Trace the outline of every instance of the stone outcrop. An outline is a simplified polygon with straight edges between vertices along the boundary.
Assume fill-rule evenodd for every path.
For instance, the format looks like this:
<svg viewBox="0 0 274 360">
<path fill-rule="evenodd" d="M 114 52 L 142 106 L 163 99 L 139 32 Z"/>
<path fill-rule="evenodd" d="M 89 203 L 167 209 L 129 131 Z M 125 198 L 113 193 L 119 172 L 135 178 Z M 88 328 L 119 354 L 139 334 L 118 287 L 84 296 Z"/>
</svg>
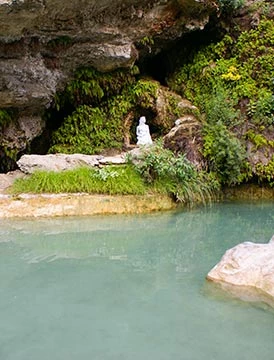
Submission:
<svg viewBox="0 0 274 360">
<path fill-rule="evenodd" d="M 146 49 L 150 39 L 156 38 L 153 52 L 157 52 L 169 42 L 179 38 L 185 33 L 198 29 L 202 29 L 209 20 L 209 16 L 215 9 L 213 1 L 179 0 L 145 1 L 127 0 L 101 1 L 93 0 L 69 1 L 49 0 L 45 1 L 35 0 L 1 0 L 0 6 L 0 107 L 43 107 L 49 105 L 56 90 L 61 87 L 75 69 L 80 66 L 92 66 L 101 71 L 108 71 L 123 67 L 131 67 L 139 56 L 139 50 Z"/>
<path fill-rule="evenodd" d="M 23 173 L 27 174 L 31 174 L 37 170 L 44 171 L 61 171 L 74 169 L 78 167 L 84 166 L 91 167 L 103 165 L 117 165 L 124 164 L 126 160 L 124 154 L 113 156 L 90 155 L 78 154 L 49 154 L 47 155 L 24 155 L 19 159 L 17 163 L 19 168 Z"/>
<path fill-rule="evenodd" d="M 203 168 L 205 161 L 202 155 L 202 125 L 197 116 L 198 110 L 195 106 L 188 101 L 184 99 L 179 102 L 178 106 L 182 111 L 183 115 L 175 121 L 174 127 L 163 138 L 164 142 L 164 146 L 169 149 L 176 153 L 184 153 L 188 159 L 198 168 Z"/>
<path fill-rule="evenodd" d="M 141 116 L 148 114 L 146 121 L 150 128 L 153 139 L 166 134 L 169 133 L 165 138 L 165 146 L 178 153 L 185 152 L 190 155 L 190 151 L 187 150 L 188 146 L 184 143 L 185 146 L 182 145 L 182 137 L 190 136 L 186 143 L 192 143 L 194 138 L 201 140 L 200 132 L 201 128 L 201 124 L 198 119 L 199 110 L 189 101 L 172 91 L 167 87 L 160 85 L 160 83 L 154 80 L 149 80 L 150 84 L 155 86 L 156 91 L 153 93 L 145 92 L 139 96 L 138 105 Z M 132 144 L 131 133 L 133 128 L 136 128 L 136 120 L 134 112 L 130 111 L 124 122 L 124 135 L 125 139 L 124 144 L 126 149 L 129 149 Z M 180 127 L 176 127 L 176 129 L 185 129 L 185 131 L 176 132 L 176 144 L 174 147 L 174 136 L 172 136 L 174 129 L 173 127 L 175 122 L 180 121 Z M 199 150 L 198 149 L 195 157 L 198 163 L 198 154 Z M 190 160 L 192 161 L 194 157 L 189 155 Z M 176 116 L 180 116 L 179 120 Z M 193 143 L 193 147 L 197 145 Z"/>
<path fill-rule="evenodd" d="M 207 279 L 220 285 L 222 289 L 228 292 L 234 296 L 243 299 L 241 300 L 264 302 L 271 306 L 274 306 L 274 235 L 268 244 L 258 244 L 250 242 L 242 243 L 227 251 L 221 260 L 207 275 Z"/>
<path fill-rule="evenodd" d="M 7 148 L 19 152 L 26 149 L 31 140 L 42 134 L 44 124 L 42 118 L 43 112 L 50 106 L 57 91 L 62 90 L 77 68 L 84 66 L 91 66 L 104 73 L 119 68 L 130 68 L 139 59 L 158 53 L 173 41 L 192 31 L 203 29 L 208 22 L 211 14 L 216 13 L 217 9 L 214 1 L 210 0 L 110 0 L 67 0 L 63 1 L 55 0 L 0 0 L 0 109 L 13 109 L 13 125 L 5 129 L 1 129 L 0 142 L 0 152 L 5 153 Z M 24 131 L 31 134 L 31 139 L 20 131 L 22 126 L 17 127 L 17 123 L 24 123 Z M 14 132 L 11 144 L 9 135 Z M 16 126 L 20 134 L 13 131 Z M 16 142 L 19 136 L 20 142 Z"/>
</svg>

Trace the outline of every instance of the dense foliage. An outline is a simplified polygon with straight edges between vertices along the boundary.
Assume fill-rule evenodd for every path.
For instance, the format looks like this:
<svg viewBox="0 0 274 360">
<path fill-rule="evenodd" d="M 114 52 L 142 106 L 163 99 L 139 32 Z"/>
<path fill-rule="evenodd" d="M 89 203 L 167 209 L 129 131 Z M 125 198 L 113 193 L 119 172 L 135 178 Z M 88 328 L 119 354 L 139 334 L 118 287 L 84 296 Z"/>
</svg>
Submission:
<svg viewBox="0 0 274 360">
<path fill-rule="evenodd" d="M 217 1 L 219 5 L 221 10 L 228 13 L 233 11 L 239 8 L 244 5 L 245 0 L 219 0 Z"/>
<path fill-rule="evenodd" d="M 164 149 L 161 142 L 156 142 L 151 148 L 144 147 L 141 152 L 141 156 L 139 156 L 137 160 L 131 157 L 129 159 L 130 162 L 134 164 L 135 167 L 147 184 L 148 184 L 155 190 L 153 191 L 165 192 L 173 196 L 177 201 L 187 203 L 200 202 L 204 203 L 211 200 L 219 189 L 219 184 L 214 177 L 203 172 L 199 172 L 190 161 L 187 160 L 184 154 L 178 155 L 177 156 L 171 151 L 167 149 Z"/>
<path fill-rule="evenodd" d="M 154 81 L 145 79 L 136 79 L 135 76 L 138 72 L 138 68 L 135 67 L 129 71 L 125 70 L 116 71 L 112 73 L 103 74 L 96 71 L 94 69 L 88 68 L 78 70 L 73 81 L 67 85 L 65 91 L 56 97 L 56 110 L 70 109 L 71 113 L 63 120 L 62 124 L 53 134 L 50 152 L 59 152 L 72 153 L 79 152 L 87 154 L 92 154 L 97 153 L 106 148 L 114 148 L 121 149 L 123 144 L 125 124 L 125 120 L 128 115 L 140 115 L 152 109 L 157 97 L 158 83 Z"/>
<path fill-rule="evenodd" d="M 180 68 L 167 79 L 170 88 L 191 101 L 201 110 L 203 125 L 203 155 L 207 161 L 206 169 L 222 184 L 234 185 L 255 178 L 259 183 L 266 182 L 272 185 L 274 181 L 273 165 L 274 153 L 274 67 L 274 20 L 264 18 L 250 31 L 235 31 L 225 35 L 221 41 L 205 46 L 182 57 Z M 56 111 L 65 116 L 61 125 L 53 134 L 50 152 L 80 153 L 93 154 L 108 148 L 122 149 L 128 119 L 137 118 L 142 114 L 149 113 L 154 116 L 154 106 L 159 94 L 159 83 L 149 79 L 139 78 L 138 70 L 135 66 L 132 70 L 118 70 L 111 73 L 102 74 L 91 68 L 79 69 L 63 93 L 56 95 Z M 188 194 L 196 194 L 200 192 L 193 189 L 205 180 L 183 156 L 171 161 L 171 153 L 167 154 L 154 150 L 142 163 L 143 167 L 138 169 L 147 183 L 169 184 L 169 191 L 178 199 L 192 199 Z M 222 12 L 227 13 L 241 7 L 243 2 L 239 0 L 232 1 L 218 0 Z M 171 95 L 169 100 L 170 113 L 177 117 L 181 115 Z M 192 181 L 193 191 L 182 189 L 186 185 L 189 189 Z M 134 142 L 134 129 L 129 128 Z M 157 167 L 158 161 L 163 167 Z"/>
<path fill-rule="evenodd" d="M 217 172 L 222 183 L 238 183 L 249 178 L 253 173 L 261 181 L 273 179 L 274 175 L 270 175 L 267 169 L 271 168 L 271 154 L 273 154 L 274 106 L 274 20 L 264 19 L 259 23 L 258 27 L 241 33 L 237 38 L 227 35 L 219 42 L 205 47 L 193 54 L 184 62 L 179 70 L 168 79 L 170 87 L 189 99 L 205 113 L 204 148 L 204 155 L 208 158 L 210 168 Z M 259 136 L 264 152 L 268 160 L 268 164 L 258 166 L 252 162 L 252 153 L 247 152 L 248 142 L 256 144 Z M 250 129 L 256 136 L 250 136 Z"/>
</svg>

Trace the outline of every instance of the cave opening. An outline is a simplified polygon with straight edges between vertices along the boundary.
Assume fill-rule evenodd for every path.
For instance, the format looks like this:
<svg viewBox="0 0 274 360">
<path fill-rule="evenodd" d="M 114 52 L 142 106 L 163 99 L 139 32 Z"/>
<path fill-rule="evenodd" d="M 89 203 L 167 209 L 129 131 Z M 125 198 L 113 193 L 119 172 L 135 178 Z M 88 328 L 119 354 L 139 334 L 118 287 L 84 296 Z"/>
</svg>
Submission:
<svg viewBox="0 0 274 360">
<path fill-rule="evenodd" d="M 145 56 L 141 57 L 137 64 L 139 68 L 141 76 L 145 76 L 154 79 L 164 86 L 168 86 L 167 81 L 168 77 L 178 69 L 181 65 L 192 61 L 194 55 L 200 48 L 221 40 L 225 33 L 225 30 L 220 25 L 218 21 L 213 17 L 204 28 L 204 29 L 193 31 L 184 35 L 179 39 L 166 44 L 161 51 L 155 53 L 151 52 Z M 157 38 L 155 42 L 157 45 Z"/>
<path fill-rule="evenodd" d="M 157 81 L 164 86 L 168 86 L 168 77 L 178 68 L 184 63 L 190 62 L 194 55 L 201 47 L 217 41 L 223 36 L 223 29 L 217 26 L 217 22 L 213 19 L 201 30 L 197 30 L 184 35 L 178 40 L 170 42 L 166 41 L 164 46 L 155 39 L 155 46 L 163 49 L 160 51 L 150 52 L 140 57 L 136 64 L 140 71 L 136 78 L 146 77 Z M 57 111 L 53 105 L 45 114 L 46 127 L 43 133 L 32 141 L 29 147 L 29 152 L 42 155 L 47 153 L 51 145 L 52 133 L 59 128 L 66 117 L 72 113 L 73 108 L 67 108 Z M 132 142 L 136 141 L 136 136 L 135 132 L 138 121 L 138 116 L 146 116 L 148 125 L 150 125 L 151 133 L 155 135 L 161 135 L 161 130 L 150 121 L 157 115 L 143 109 L 136 109 L 134 121 L 130 130 Z"/>
</svg>

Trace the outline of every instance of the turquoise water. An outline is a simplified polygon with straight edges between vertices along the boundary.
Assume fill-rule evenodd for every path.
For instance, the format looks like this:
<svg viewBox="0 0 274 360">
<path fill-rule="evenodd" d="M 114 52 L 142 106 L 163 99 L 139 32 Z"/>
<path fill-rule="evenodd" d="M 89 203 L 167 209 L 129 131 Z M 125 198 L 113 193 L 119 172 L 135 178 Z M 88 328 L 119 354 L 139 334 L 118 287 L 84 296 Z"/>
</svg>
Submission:
<svg viewBox="0 0 274 360">
<path fill-rule="evenodd" d="M 205 281 L 206 273 L 219 261 L 225 250 L 243 241 L 267 242 L 274 233 L 274 203 L 227 203 L 187 211 L 160 213 L 150 215 L 26 220 L 1 220 L 0 228 L 0 360 L 7 360 L 160 360 L 220 360 L 270 360 L 274 358 L 274 311 L 266 307 L 242 302 L 214 292 L 212 286 Z"/>
</svg>

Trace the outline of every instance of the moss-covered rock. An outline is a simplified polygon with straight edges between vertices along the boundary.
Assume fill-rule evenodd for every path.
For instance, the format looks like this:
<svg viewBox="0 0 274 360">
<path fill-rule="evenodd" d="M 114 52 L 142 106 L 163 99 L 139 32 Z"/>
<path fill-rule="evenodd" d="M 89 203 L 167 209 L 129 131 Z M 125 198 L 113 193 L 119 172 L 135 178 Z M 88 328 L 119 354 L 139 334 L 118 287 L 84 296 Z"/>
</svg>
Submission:
<svg viewBox="0 0 274 360">
<path fill-rule="evenodd" d="M 207 157 L 209 169 L 220 174 L 221 183 L 240 183 L 253 177 L 260 182 L 266 181 L 272 183 L 274 179 L 274 172 L 271 172 L 273 155 L 274 105 L 274 24 L 271 7 L 267 17 L 260 17 L 257 25 L 239 34 L 235 31 L 225 35 L 221 41 L 205 46 L 182 60 L 180 68 L 169 78 L 168 83 L 171 88 L 192 101 L 201 110 L 204 121 L 204 129 L 203 134 L 204 144 L 203 153 Z"/>
<path fill-rule="evenodd" d="M 121 70 L 110 73 L 101 73 L 91 68 L 78 70 L 73 81 L 69 83 L 63 93 L 58 94 L 56 101 L 56 110 L 61 114 L 69 109 L 73 109 L 71 113 L 62 120 L 61 125 L 53 134 L 50 152 L 59 152 L 72 153 L 79 152 L 87 154 L 92 154 L 100 152 L 108 148 L 114 148 L 118 149 L 127 148 L 136 143 L 136 127 L 140 116 L 146 116 L 153 138 L 165 135 L 173 126 L 176 119 L 186 114 L 199 114 L 198 109 L 179 95 L 162 86 L 157 81 L 147 78 L 140 78 L 136 68 L 129 71 Z"/>
</svg>

